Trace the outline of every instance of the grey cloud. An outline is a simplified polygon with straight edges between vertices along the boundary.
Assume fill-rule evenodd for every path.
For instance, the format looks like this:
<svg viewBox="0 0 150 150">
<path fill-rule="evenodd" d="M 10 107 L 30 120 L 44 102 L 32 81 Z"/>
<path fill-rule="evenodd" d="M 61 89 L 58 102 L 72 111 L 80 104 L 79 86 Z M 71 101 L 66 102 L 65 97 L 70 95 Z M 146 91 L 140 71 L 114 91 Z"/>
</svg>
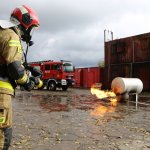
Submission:
<svg viewBox="0 0 150 150">
<path fill-rule="evenodd" d="M 45 38 L 43 37 L 40 38 L 42 39 L 46 39 L 48 36 L 49 38 L 45 41 L 46 40 L 41 40 L 40 39 L 41 43 L 38 47 L 37 43 L 35 49 L 30 52 L 33 54 L 29 54 L 29 56 L 33 56 L 34 55 L 33 53 L 36 52 L 37 54 L 37 58 L 34 59 L 40 59 L 43 57 L 46 59 L 61 59 L 70 60 L 74 61 L 75 65 L 79 65 L 81 63 L 82 67 L 85 63 L 87 65 L 92 63 L 93 67 L 94 65 L 94 61 L 96 66 L 101 58 L 102 60 L 104 54 L 103 49 L 101 52 L 100 49 L 100 44 L 98 44 L 104 41 L 101 41 L 97 40 L 99 35 L 98 33 L 97 36 L 94 36 L 93 30 L 89 31 L 89 30 L 86 31 L 78 32 L 74 31 L 70 31 L 63 33 L 53 35 L 51 34 L 45 34 Z M 40 49 L 40 51 L 36 50 L 36 49 Z M 44 52 L 46 53 L 44 55 L 43 51 Z"/>
<path fill-rule="evenodd" d="M 37 13 L 41 22 L 39 30 L 33 35 L 33 39 L 36 43 L 30 48 L 28 56 L 28 61 L 34 61 L 50 59 L 56 60 L 65 59 L 72 60 L 76 66 L 92 66 L 97 65 L 100 60 L 104 59 L 104 55 L 103 34 L 104 29 L 109 29 L 113 31 L 115 38 L 121 37 L 134 34 L 141 32 L 145 32 L 149 31 L 149 23 L 150 13 L 149 6 L 150 2 L 146 0 L 134 0 L 130 1 L 128 0 L 124 1 L 118 0 L 57 0 L 37 0 L 33 1 L 29 0 L 15 0 L 11 1 L 5 0 L 1 1 L 0 9 L 1 19 L 5 19 L 9 18 L 10 12 L 17 6 L 21 4 L 25 4 L 33 8 Z"/>
</svg>

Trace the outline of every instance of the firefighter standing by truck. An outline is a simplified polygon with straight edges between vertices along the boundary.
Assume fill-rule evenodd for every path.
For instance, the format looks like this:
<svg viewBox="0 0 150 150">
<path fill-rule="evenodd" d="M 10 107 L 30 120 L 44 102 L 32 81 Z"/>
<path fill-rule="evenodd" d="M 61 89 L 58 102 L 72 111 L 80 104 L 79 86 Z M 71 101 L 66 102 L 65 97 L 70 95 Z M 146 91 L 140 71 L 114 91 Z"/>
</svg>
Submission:
<svg viewBox="0 0 150 150">
<path fill-rule="evenodd" d="M 16 86 L 19 85 L 23 86 L 25 90 L 29 91 L 31 90 L 36 86 L 41 87 L 42 85 L 40 78 L 36 77 L 30 77 L 27 72 L 27 68 L 33 75 L 39 76 L 41 72 L 38 70 L 23 64 L 23 51 L 21 43 L 21 40 L 27 43 L 27 47 L 32 44 L 31 39 L 31 32 L 34 28 L 39 26 L 39 21 L 37 16 L 35 12 L 30 8 L 28 6 L 22 5 L 22 6 L 15 8 L 12 12 L 10 17 L 10 21 L 2 20 L 0 20 L 0 150 L 7 150 L 9 147 L 11 142 L 12 134 L 12 104 L 11 99 L 14 94 Z"/>
</svg>

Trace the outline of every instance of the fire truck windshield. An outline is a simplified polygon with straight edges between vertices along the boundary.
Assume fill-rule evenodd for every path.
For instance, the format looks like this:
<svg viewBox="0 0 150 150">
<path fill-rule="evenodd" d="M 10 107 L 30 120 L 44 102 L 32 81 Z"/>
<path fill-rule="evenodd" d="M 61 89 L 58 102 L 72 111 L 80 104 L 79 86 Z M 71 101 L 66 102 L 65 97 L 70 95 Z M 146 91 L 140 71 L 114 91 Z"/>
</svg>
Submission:
<svg viewBox="0 0 150 150">
<path fill-rule="evenodd" d="M 64 63 L 63 66 L 65 72 L 73 72 L 74 70 L 73 65 L 69 63 Z"/>
</svg>

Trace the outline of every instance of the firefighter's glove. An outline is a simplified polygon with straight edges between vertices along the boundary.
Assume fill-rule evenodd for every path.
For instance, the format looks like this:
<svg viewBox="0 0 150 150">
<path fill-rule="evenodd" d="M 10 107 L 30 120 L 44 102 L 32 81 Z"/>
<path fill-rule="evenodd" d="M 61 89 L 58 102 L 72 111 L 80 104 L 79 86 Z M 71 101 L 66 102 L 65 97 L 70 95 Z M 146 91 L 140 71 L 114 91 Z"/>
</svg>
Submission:
<svg viewBox="0 0 150 150">
<path fill-rule="evenodd" d="M 30 77 L 32 81 L 34 81 L 36 89 L 37 88 L 41 88 L 43 86 L 43 82 L 44 81 L 40 80 L 40 78 L 36 77 Z"/>
<path fill-rule="evenodd" d="M 35 87 L 35 83 L 32 77 L 28 78 L 28 79 L 26 83 L 21 86 L 23 86 L 25 90 L 30 91 Z"/>
<path fill-rule="evenodd" d="M 37 68 L 32 66 L 28 66 L 27 69 L 28 70 L 31 72 L 32 76 L 41 78 L 42 76 L 42 74 L 41 70 L 40 70 Z"/>
</svg>

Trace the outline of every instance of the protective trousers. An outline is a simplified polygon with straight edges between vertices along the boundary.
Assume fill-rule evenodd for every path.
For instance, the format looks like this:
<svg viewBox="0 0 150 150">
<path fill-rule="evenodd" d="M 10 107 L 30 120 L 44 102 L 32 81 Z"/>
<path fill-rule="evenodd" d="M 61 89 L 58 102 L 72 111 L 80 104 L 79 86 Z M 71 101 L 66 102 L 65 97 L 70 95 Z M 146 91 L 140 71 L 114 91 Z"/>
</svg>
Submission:
<svg viewBox="0 0 150 150">
<path fill-rule="evenodd" d="M 8 150 L 9 147 L 11 142 L 12 134 L 12 104 L 11 99 L 12 101 L 11 95 L 4 94 L 0 94 L 0 150 Z"/>
</svg>

